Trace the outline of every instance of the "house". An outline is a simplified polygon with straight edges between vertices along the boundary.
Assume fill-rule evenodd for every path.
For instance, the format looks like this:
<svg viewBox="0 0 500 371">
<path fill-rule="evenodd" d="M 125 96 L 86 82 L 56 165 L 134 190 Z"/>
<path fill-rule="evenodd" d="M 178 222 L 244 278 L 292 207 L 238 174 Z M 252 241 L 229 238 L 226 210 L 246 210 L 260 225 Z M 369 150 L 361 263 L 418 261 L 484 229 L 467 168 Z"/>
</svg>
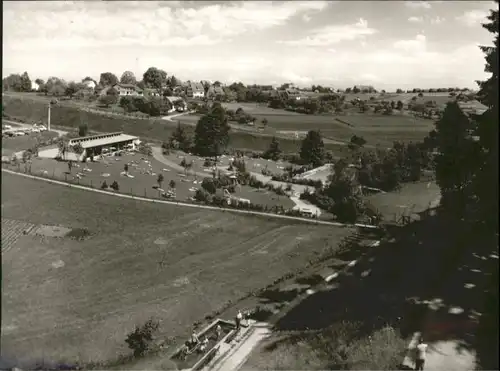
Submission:
<svg viewBox="0 0 500 371">
<path fill-rule="evenodd" d="M 31 82 L 31 90 L 33 91 L 37 91 L 39 90 L 39 86 L 36 82 L 32 81 Z"/>
<path fill-rule="evenodd" d="M 157 89 L 147 88 L 145 88 L 143 92 L 144 96 L 153 97 L 160 97 L 160 94 Z"/>
<path fill-rule="evenodd" d="M 217 96 L 221 96 L 221 97 L 225 96 L 225 93 L 222 87 L 213 85 L 212 87 L 211 85 L 206 94 L 206 98 L 209 99 L 213 99 L 217 97 Z"/>
<path fill-rule="evenodd" d="M 94 90 L 96 87 L 97 86 L 95 82 L 91 80 L 86 80 L 81 83 L 85 86 L 85 88 Z"/>
<path fill-rule="evenodd" d="M 120 96 L 143 96 L 143 90 L 132 84 L 116 84 L 112 86 L 116 91 L 117 91 Z M 107 90 L 106 88 L 102 91 Z M 101 91 L 101 95 L 103 94 Z"/>
<path fill-rule="evenodd" d="M 288 89 L 285 89 L 281 94 L 284 99 L 289 100 L 300 100 L 302 97 L 301 92 L 296 89 L 292 88 Z"/>
<path fill-rule="evenodd" d="M 186 93 L 188 97 L 197 98 L 203 98 L 205 95 L 205 91 L 203 86 L 201 83 L 191 82 L 188 86 L 186 92 Z"/>
<path fill-rule="evenodd" d="M 165 98 L 169 104 L 170 108 L 168 112 L 172 112 L 176 111 L 183 112 L 187 110 L 187 104 L 182 98 L 175 96 L 166 96 Z"/>
</svg>

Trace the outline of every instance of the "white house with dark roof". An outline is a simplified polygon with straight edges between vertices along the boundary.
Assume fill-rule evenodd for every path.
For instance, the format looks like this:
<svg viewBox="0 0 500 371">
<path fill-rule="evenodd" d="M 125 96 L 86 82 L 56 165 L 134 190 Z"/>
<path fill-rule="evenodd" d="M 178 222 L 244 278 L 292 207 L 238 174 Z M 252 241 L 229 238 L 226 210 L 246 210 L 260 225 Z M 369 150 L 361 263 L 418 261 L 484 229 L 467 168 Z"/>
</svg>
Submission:
<svg viewBox="0 0 500 371">
<path fill-rule="evenodd" d="M 191 82 L 188 86 L 186 92 L 186 93 L 188 97 L 197 98 L 203 98 L 205 95 L 205 91 L 204 86 L 200 83 L 195 82 Z"/>
<path fill-rule="evenodd" d="M 112 87 L 118 92 L 120 96 L 143 96 L 143 90 L 132 84 L 116 84 L 112 86 Z"/>
</svg>

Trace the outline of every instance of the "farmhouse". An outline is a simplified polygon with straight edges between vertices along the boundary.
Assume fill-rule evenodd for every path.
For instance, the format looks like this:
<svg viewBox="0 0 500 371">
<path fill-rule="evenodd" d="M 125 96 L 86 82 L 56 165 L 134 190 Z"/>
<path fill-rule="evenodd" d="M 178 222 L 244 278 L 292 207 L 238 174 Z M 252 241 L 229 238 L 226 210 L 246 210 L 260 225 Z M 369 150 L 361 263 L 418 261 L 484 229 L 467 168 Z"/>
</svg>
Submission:
<svg viewBox="0 0 500 371">
<path fill-rule="evenodd" d="M 176 96 L 167 96 L 165 97 L 170 106 L 169 112 L 174 112 L 172 111 L 179 110 L 177 111 L 182 112 L 187 109 L 187 105 L 185 101 L 181 98 Z"/>
<path fill-rule="evenodd" d="M 188 85 L 186 93 L 188 97 L 197 98 L 203 98 L 205 95 L 205 91 L 203 85 L 199 83 L 192 82 Z"/>
<path fill-rule="evenodd" d="M 221 86 L 211 86 L 208 90 L 206 94 L 206 96 L 208 99 L 212 99 L 218 96 L 222 97 L 226 94 Z"/>
<path fill-rule="evenodd" d="M 290 89 L 287 89 L 282 92 L 282 96 L 287 100 L 299 100 L 302 98 L 301 93 L 301 92 L 296 89 L 292 89 L 294 88 Z"/>
<path fill-rule="evenodd" d="M 116 84 L 112 86 L 118 92 L 120 96 L 143 96 L 143 90 L 132 84 Z"/>
<path fill-rule="evenodd" d="M 96 83 L 94 81 L 90 80 L 86 80 L 81 83 L 88 89 L 95 89 L 96 87 Z"/>
<path fill-rule="evenodd" d="M 157 89 L 147 88 L 145 88 L 143 92 L 144 96 L 153 97 L 159 97 L 160 95 L 160 94 Z"/>
</svg>

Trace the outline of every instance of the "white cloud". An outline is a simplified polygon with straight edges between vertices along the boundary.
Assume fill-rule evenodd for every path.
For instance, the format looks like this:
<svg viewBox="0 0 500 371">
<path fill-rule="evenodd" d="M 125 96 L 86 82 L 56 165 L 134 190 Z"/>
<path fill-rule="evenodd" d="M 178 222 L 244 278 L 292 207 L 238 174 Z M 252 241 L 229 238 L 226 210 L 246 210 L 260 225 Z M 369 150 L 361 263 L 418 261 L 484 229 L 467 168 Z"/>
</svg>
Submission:
<svg viewBox="0 0 500 371">
<path fill-rule="evenodd" d="M 445 22 L 445 18 L 438 16 L 435 17 L 431 19 L 431 24 L 438 25 L 436 24 L 440 24 L 444 22 Z"/>
<path fill-rule="evenodd" d="M 431 7 L 432 7 L 430 3 L 426 1 L 405 1 L 405 5 L 410 8 L 413 9 L 431 9 Z"/>
<path fill-rule="evenodd" d="M 311 16 L 307 14 L 304 14 L 302 17 L 303 21 L 307 23 L 308 22 L 311 20 Z"/>
<path fill-rule="evenodd" d="M 323 46 L 335 44 L 344 41 L 349 41 L 375 34 L 378 31 L 369 27 L 367 21 L 361 18 L 357 23 L 345 25 L 331 25 L 312 30 L 311 35 L 297 40 L 278 41 L 278 43 L 289 45 L 304 46 Z"/>
<path fill-rule="evenodd" d="M 423 17 L 420 17 L 412 16 L 408 18 L 408 21 L 414 23 L 419 23 L 423 22 Z"/>
<path fill-rule="evenodd" d="M 400 40 L 394 43 L 393 46 L 396 49 L 406 52 L 415 53 L 424 52 L 426 49 L 426 36 L 421 34 L 418 34 L 414 39 L 406 40 Z"/>
<path fill-rule="evenodd" d="M 485 9 L 476 9 L 474 10 L 468 11 L 463 14 L 463 15 L 456 17 L 456 21 L 457 20 L 465 25 L 469 27 L 473 27 L 486 22 L 486 18 L 490 13 L 490 11 Z"/>
<path fill-rule="evenodd" d="M 170 46 L 210 45 L 243 34 L 260 31 L 287 23 L 292 17 L 323 10 L 330 4 L 325 1 L 305 1 L 276 3 L 270 2 L 238 2 L 183 8 L 187 3 L 175 1 L 165 2 L 114 1 L 108 2 L 14 2 L 4 4 L 3 29 L 4 42 L 13 48 L 25 50 L 50 47 L 59 48 L 81 48 L 87 46 L 133 45 Z M 23 27 L 17 27 L 22 21 Z"/>
<path fill-rule="evenodd" d="M 302 76 L 290 70 L 285 70 L 281 75 L 281 77 L 285 79 L 285 81 L 287 81 L 298 84 L 307 84 L 311 83 L 312 79 L 311 77 L 306 76 Z"/>
</svg>

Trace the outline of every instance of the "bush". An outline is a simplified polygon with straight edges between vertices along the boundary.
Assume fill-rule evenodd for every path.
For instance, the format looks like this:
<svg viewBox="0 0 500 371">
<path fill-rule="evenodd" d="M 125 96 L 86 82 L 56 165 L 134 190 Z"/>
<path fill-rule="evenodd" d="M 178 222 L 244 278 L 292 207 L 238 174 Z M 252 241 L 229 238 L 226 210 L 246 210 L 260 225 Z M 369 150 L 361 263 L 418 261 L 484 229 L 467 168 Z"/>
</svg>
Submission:
<svg viewBox="0 0 500 371">
<path fill-rule="evenodd" d="M 152 155 L 152 149 L 150 145 L 146 143 L 141 143 L 138 148 L 138 152 L 149 157 L 153 156 Z"/>
<path fill-rule="evenodd" d="M 201 202 L 207 202 L 210 200 L 210 196 L 208 192 L 206 190 L 202 189 L 197 189 L 194 196 L 195 200 Z"/>
<path fill-rule="evenodd" d="M 212 167 L 216 165 L 216 161 L 214 159 L 210 158 L 205 158 L 203 165 L 205 167 Z"/>
<path fill-rule="evenodd" d="M 115 191 L 119 191 L 119 185 L 117 181 L 116 180 L 111 184 L 110 188 L 111 188 Z"/>
<path fill-rule="evenodd" d="M 109 187 L 106 181 L 103 181 L 102 186 L 101 184 L 101 189 L 108 189 Z"/>
<path fill-rule="evenodd" d="M 235 159 L 232 164 L 235 169 L 240 173 L 246 173 L 246 165 L 244 161 L 245 160 Z"/>
<path fill-rule="evenodd" d="M 218 206 L 220 207 L 224 206 L 225 203 L 226 205 L 225 198 L 223 197 L 218 195 L 214 195 L 212 198 L 212 203 L 214 206 Z"/>
<path fill-rule="evenodd" d="M 215 179 L 211 178 L 204 178 L 202 182 L 201 187 L 210 194 L 215 194 L 217 189 L 217 183 Z"/>
<path fill-rule="evenodd" d="M 136 326 L 135 330 L 129 333 L 125 341 L 129 347 L 134 353 L 134 357 L 140 357 L 145 355 L 147 351 L 150 351 L 154 340 L 153 336 L 157 331 L 159 327 L 159 322 L 151 319 L 144 324 L 140 327 Z"/>
</svg>

